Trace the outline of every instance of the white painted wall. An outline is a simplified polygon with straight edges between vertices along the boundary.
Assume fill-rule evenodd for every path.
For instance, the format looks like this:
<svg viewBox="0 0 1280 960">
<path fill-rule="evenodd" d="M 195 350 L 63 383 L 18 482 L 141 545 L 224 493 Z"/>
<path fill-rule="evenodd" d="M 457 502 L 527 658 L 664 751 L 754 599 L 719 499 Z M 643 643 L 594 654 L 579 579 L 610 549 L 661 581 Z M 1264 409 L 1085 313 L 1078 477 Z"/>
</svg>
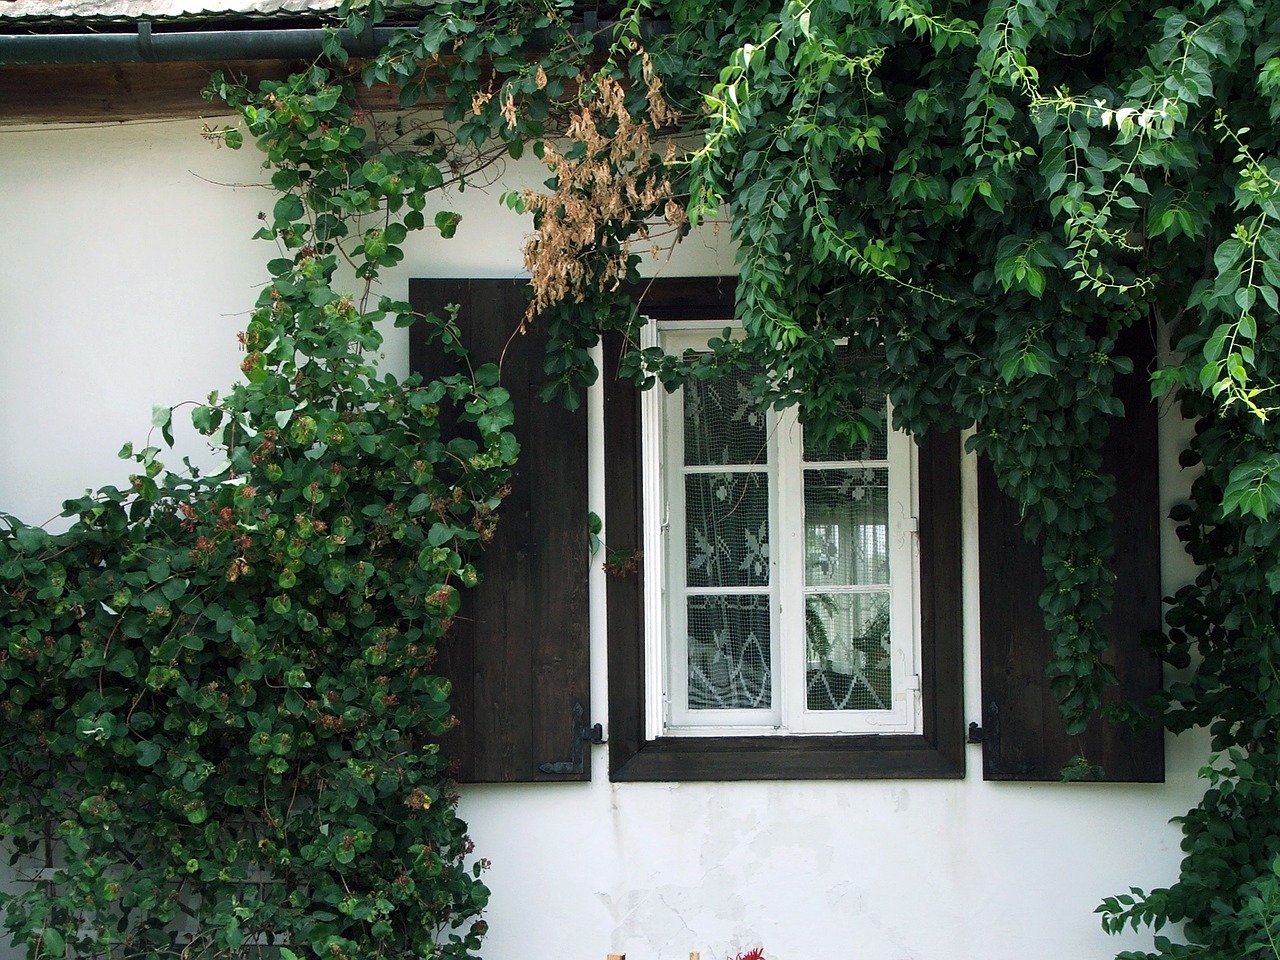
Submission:
<svg viewBox="0 0 1280 960">
<path fill-rule="evenodd" d="M 987 784 L 981 781 L 979 748 L 969 748 L 970 777 L 961 782 L 834 782 L 612 785 L 604 747 L 595 748 L 592 784 L 467 787 L 462 804 L 480 853 L 493 861 L 486 960 L 601 960 L 612 951 L 636 960 L 683 960 L 693 949 L 714 960 L 761 943 L 775 960 L 1098 960 L 1146 943 L 1143 937 L 1107 938 L 1091 913 L 1101 897 L 1135 886 L 1164 885 L 1176 878 L 1179 834 L 1167 821 L 1193 804 L 1205 745 L 1195 737 L 1169 741 L 1166 785 Z M 265 276 L 269 245 L 249 240 L 270 200 L 254 149 L 233 153 L 201 141 L 197 123 L 166 122 L 77 128 L 0 128 L 0 510 L 37 522 L 55 514 L 62 498 L 128 476 L 115 454 L 123 440 L 145 441 L 152 404 L 197 400 L 234 380 L 240 359 L 235 336 Z M 464 220 L 454 241 L 423 240 L 410 247 L 404 268 L 385 279 L 385 292 L 403 298 L 409 276 L 514 276 L 526 223 L 496 204 L 497 189 L 455 198 Z M 713 238 L 683 247 L 668 273 L 729 273 L 733 257 Z M 976 581 L 967 576 L 965 701 L 978 717 Z M 593 697 L 598 715 L 606 705 L 604 636 L 593 630 Z M 1176 423 L 1165 424 L 1165 502 L 1177 498 Z M 1170 590 L 1190 575 L 1166 528 L 1165 587 Z M 384 361 L 395 372 L 407 368 L 404 335 L 393 330 Z M 542 180 L 537 167 L 508 170 L 508 179 Z M 971 523 L 965 570 L 975 571 L 977 546 Z M 970 475 L 964 504 L 972 517 L 975 485 Z M 593 510 L 605 515 L 596 476 Z M 597 581 L 595 614 L 603 610 Z"/>
</svg>

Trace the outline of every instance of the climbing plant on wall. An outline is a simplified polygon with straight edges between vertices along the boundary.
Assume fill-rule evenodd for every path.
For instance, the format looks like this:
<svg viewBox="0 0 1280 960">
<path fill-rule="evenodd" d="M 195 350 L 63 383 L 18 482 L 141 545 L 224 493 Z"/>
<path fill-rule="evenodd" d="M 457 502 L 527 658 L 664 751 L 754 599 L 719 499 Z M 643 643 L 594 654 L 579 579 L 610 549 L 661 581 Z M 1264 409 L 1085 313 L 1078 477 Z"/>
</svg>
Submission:
<svg viewBox="0 0 1280 960">
<path fill-rule="evenodd" d="M 355 114 L 352 84 L 317 67 L 253 94 L 215 77 L 212 89 L 234 103 L 263 152 L 277 197 L 257 236 L 277 247 L 265 285 L 242 335 L 244 381 L 191 407 L 191 422 L 227 459 L 217 473 L 165 470 L 159 440 L 172 441 L 174 410 L 156 409 L 157 445 L 123 449 L 136 471 L 127 490 L 108 488 L 67 503 L 68 531 L 56 535 L 0 515 L 0 837 L 28 884 L 2 898 L 8 932 L 35 957 L 226 957 L 261 952 L 285 958 L 472 957 L 485 928 L 477 915 L 488 900 L 438 741 L 452 724 L 448 684 L 433 667 L 437 643 L 449 630 L 462 590 L 477 583 L 476 554 L 492 538 L 514 458 L 511 403 L 494 366 L 472 367 L 451 317 L 416 317 L 407 304 L 371 296 L 379 271 L 398 262 L 406 234 L 431 222 L 447 236 L 458 220 L 435 199 L 441 186 L 484 168 L 484 152 L 398 150 L 380 126 Z M 426 324 L 457 366 L 401 381 L 376 369 L 383 321 Z M 218 134 L 229 147 L 240 144 L 240 127 Z"/>
<path fill-rule="evenodd" d="M 402 676 L 359 653 L 332 706 L 308 691 L 307 662 L 283 670 L 317 631 L 365 643 L 352 610 L 328 611 L 353 596 L 383 603 L 398 636 L 444 631 L 456 583 L 474 579 L 466 547 L 487 535 L 512 447 L 492 371 L 434 385 L 389 383 L 363 365 L 377 338 L 368 321 L 403 305 L 368 308 L 333 291 L 341 264 L 362 282 L 397 262 L 406 232 L 429 225 L 448 236 L 457 218 L 426 199 L 530 148 L 548 164 L 547 189 L 503 198 L 532 216 L 530 320 L 550 331 L 545 396 L 572 404 L 596 374 L 588 351 L 606 329 L 638 334 L 639 312 L 619 284 L 637 281 L 644 251 L 702 228 L 728 229 L 739 246 L 738 312 L 746 335 L 699 365 L 756 363 L 761 402 L 796 405 L 809 430 L 850 441 L 866 433 L 872 414 L 843 412 L 868 375 L 887 383 L 898 424 L 918 434 L 959 424 L 1044 541 L 1045 618 L 1056 640 L 1049 672 L 1072 732 L 1097 711 L 1110 676 L 1099 621 L 1111 604 L 1109 491 L 1099 456 L 1108 421 L 1122 413 L 1110 387 L 1133 363 L 1115 346 L 1123 329 L 1141 324 L 1161 348 L 1152 386 L 1199 419 L 1185 462 L 1202 470 L 1178 522 L 1201 576 L 1174 597 L 1162 654 L 1183 673 L 1159 706 L 1172 729 L 1208 726 L 1214 746 L 1206 797 L 1182 822 L 1187 859 L 1173 887 L 1104 903 L 1105 926 L 1184 924 L 1143 957 L 1238 957 L 1271 945 L 1280 836 L 1276 757 L 1280 688 L 1275 682 L 1280 458 L 1273 420 L 1280 243 L 1276 118 L 1280 113 L 1280 12 L 1242 0 L 1197 0 L 1179 7 L 1136 0 L 992 0 L 935 6 L 922 0 L 640 1 L 608 8 L 603 25 L 590 26 L 569 8 L 528 0 L 450 0 L 398 14 L 404 27 L 376 58 L 351 64 L 333 36 L 325 65 L 255 93 L 216 80 L 266 154 L 280 198 L 262 233 L 284 245 L 246 339 L 246 385 L 198 410 L 198 427 L 223 433 L 235 478 L 168 480 L 145 449 L 137 489 L 82 502 L 69 540 L 10 524 L 0 570 L 16 612 L 4 679 L 17 767 L 55 806 L 29 810 L 70 848 L 89 834 L 95 859 L 48 898 L 14 901 L 10 922 L 41 951 L 55 952 L 81 932 L 77 910 L 113 903 L 112 870 L 135 870 L 136 825 L 116 800 L 127 781 L 95 783 L 85 812 L 69 806 L 65 772 L 103 750 L 141 777 L 187 775 L 152 704 L 194 698 L 222 750 L 236 749 L 230 689 L 192 685 L 197 668 L 231 673 L 257 656 L 284 699 L 243 755 L 312 795 L 288 816 L 256 811 L 250 819 L 268 842 L 206 897 L 219 950 L 292 902 L 241 898 L 259 867 L 319 863 L 326 872 L 300 895 L 324 914 L 315 950 L 355 954 L 399 930 L 399 908 L 372 867 L 353 899 L 341 895 L 343 856 L 367 853 L 359 826 L 319 833 L 325 803 L 341 804 L 287 745 L 271 739 L 289 722 L 330 750 L 410 708 L 399 694 L 323 738 L 325 725 L 365 707 L 358 678 Z M 124 933 L 156 941 L 205 875 L 203 853 L 238 841 L 197 821 L 175 819 L 169 851 L 208 844 L 118 906 Z M 461 833 L 444 827 L 414 849 L 428 876 L 405 870 L 415 894 L 448 922 L 467 916 L 483 894 L 460 870 Z M 432 457 L 406 461 L 356 427 L 377 414 L 396 431 L 422 419 Z M 405 787 L 399 759 L 368 769 L 351 757 L 349 798 Z M 361 111 L 357 80 L 397 85 L 404 112 L 379 124 Z M 687 364 L 634 349 L 623 368 L 640 381 L 679 382 Z M 479 440 L 432 439 L 437 406 L 454 399 L 475 422 Z M 425 785 L 395 823 L 423 829 L 449 810 Z M 159 663 L 111 665 L 155 638 L 200 636 Z M 388 17 L 382 0 L 354 0 L 343 12 L 355 30 Z M 338 506 L 356 475 L 374 492 L 354 510 Z M 282 632 L 275 647 L 245 630 L 263 615 Z M 82 685 L 44 688 L 34 679 L 50 670 Z M 322 545 L 347 572 L 330 587 Z M 79 761 L 53 772 L 52 743 Z M 346 553 L 361 544 L 377 553 L 367 567 Z M 192 783 L 228 775 L 212 759 Z M 867 347 L 838 363 L 837 342 Z M 174 728 L 207 736 L 197 715 Z M 93 573 L 113 549 L 119 572 Z M 218 615 L 201 615 L 216 584 Z M 288 831 L 316 827 L 308 845 Z"/>
<path fill-rule="evenodd" d="M 1112 678 L 1098 621 L 1111 605 L 1109 495 L 1116 480 L 1101 473 L 1100 448 L 1110 420 L 1123 414 L 1111 384 L 1134 365 L 1116 346 L 1122 330 L 1140 324 L 1160 349 L 1152 388 L 1199 421 L 1197 438 L 1182 459 L 1204 470 L 1179 518 L 1181 536 L 1204 573 L 1174 598 L 1162 654 L 1185 673 L 1157 706 L 1172 729 L 1208 725 L 1214 752 L 1204 801 L 1183 820 L 1187 861 L 1172 888 L 1110 900 L 1102 908 L 1106 928 L 1182 921 L 1183 942 L 1161 935 L 1151 956 L 1235 957 L 1274 946 L 1275 857 L 1280 850 L 1276 757 L 1280 692 L 1274 685 L 1277 469 L 1274 390 L 1280 247 L 1275 121 L 1280 113 L 1280 24 L 1273 6 L 1215 0 L 1182 5 L 1019 0 L 933 5 L 917 1 L 651 2 L 616 7 L 616 23 L 580 39 L 577 85 L 557 148 L 547 151 L 549 190 L 508 199 L 532 213 L 540 232 L 527 249 L 535 306 L 552 335 L 546 394 L 569 400 L 596 375 L 585 350 L 608 328 L 636 333 L 637 310 L 619 290 L 659 231 L 678 237 L 700 221 L 729 229 L 739 246 L 738 314 L 746 336 L 700 364 L 756 362 L 768 373 L 756 381 L 761 401 L 796 405 L 809 430 L 855 439 L 868 423 L 841 412 L 867 375 L 886 378 L 898 423 L 915 433 L 961 424 L 1044 543 L 1044 617 L 1056 640 L 1048 671 L 1070 732 L 1081 730 Z M 546 112 L 536 57 L 475 78 L 478 111 L 497 109 L 509 127 Z M 432 37 L 446 24 L 484 33 L 501 3 L 436 7 L 423 24 Z M 434 66 L 404 38 L 365 72 L 431 76 Z M 623 366 L 639 379 L 674 382 L 691 372 L 683 362 L 636 350 Z M 837 341 L 867 346 L 852 364 L 835 360 Z"/>
</svg>

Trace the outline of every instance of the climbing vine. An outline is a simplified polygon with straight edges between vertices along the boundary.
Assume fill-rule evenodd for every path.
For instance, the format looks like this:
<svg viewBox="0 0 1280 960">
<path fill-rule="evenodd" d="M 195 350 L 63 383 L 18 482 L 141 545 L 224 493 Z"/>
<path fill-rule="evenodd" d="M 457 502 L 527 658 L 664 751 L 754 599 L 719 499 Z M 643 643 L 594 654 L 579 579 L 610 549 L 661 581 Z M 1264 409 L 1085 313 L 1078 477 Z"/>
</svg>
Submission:
<svg viewBox="0 0 1280 960">
<path fill-rule="evenodd" d="M 242 338 L 244 381 L 191 407 L 190 421 L 227 460 L 220 471 L 166 471 L 159 441 L 173 442 L 174 409 L 156 409 L 157 444 L 121 451 L 136 471 L 127 490 L 106 488 L 66 504 L 70 529 L 58 535 L 0 516 L 0 835 L 27 885 L 2 897 L 6 928 L 33 956 L 226 957 L 261 950 L 283 958 L 468 957 L 480 944 L 487 893 L 462 822 L 440 738 L 453 724 L 449 684 L 432 666 L 465 589 L 477 583 L 476 556 L 493 535 L 516 455 L 511 401 L 494 366 L 472 366 L 451 317 L 416 317 L 407 304 L 371 295 L 379 271 L 399 261 L 403 239 L 429 221 L 447 237 L 458 217 L 438 204 L 439 187 L 477 174 L 492 160 L 483 151 L 428 149 L 429 130 L 412 150 L 396 149 L 396 134 L 357 114 L 352 83 L 317 67 L 253 94 L 218 76 L 211 90 L 234 104 L 265 156 L 277 197 L 258 234 L 277 249 Z M 425 324 L 455 365 L 401 381 L 376 369 L 382 321 Z M 244 139 L 239 127 L 214 134 L 230 147 Z M 358 291 L 341 292 L 340 270 Z"/>
<path fill-rule="evenodd" d="M 579 162 L 570 172 L 553 168 L 552 201 L 532 206 L 543 236 L 562 237 L 566 212 L 607 186 L 636 198 L 636 217 L 601 219 L 574 251 L 576 280 L 547 320 L 564 348 L 549 357 L 550 393 L 570 394 L 595 375 L 589 364 L 570 361 L 605 328 L 635 329 L 636 315 L 615 293 L 617 277 L 634 281 L 640 245 L 673 196 L 686 208 L 671 224 L 726 223 L 739 247 L 738 314 L 746 336 L 694 365 L 637 349 L 623 366 L 639 379 L 671 383 L 711 365 L 752 361 L 767 373 L 755 381 L 761 402 L 795 405 L 809 430 L 854 440 L 869 424 L 847 404 L 867 377 L 885 378 L 898 424 L 918 435 L 955 424 L 971 429 L 969 448 L 990 460 L 1000 486 L 1022 505 L 1030 534 L 1041 536 L 1046 585 L 1041 601 L 1055 650 L 1047 669 L 1071 734 L 1084 728 L 1113 678 L 1099 621 L 1112 604 L 1109 498 L 1116 481 L 1101 471 L 1101 447 L 1111 420 L 1124 414 L 1112 384 L 1136 365 L 1116 344 L 1135 324 L 1159 350 L 1158 366 L 1146 368 L 1157 396 L 1176 396 L 1199 430 L 1183 462 L 1202 471 L 1179 518 L 1179 534 L 1202 573 L 1173 598 L 1161 653 L 1185 676 L 1152 705 L 1173 731 L 1207 726 L 1213 745 L 1205 797 L 1182 821 L 1187 855 L 1179 881 L 1168 889 L 1110 899 L 1101 908 L 1106 929 L 1146 924 L 1162 932 L 1150 957 L 1236 957 L 1260 950 L 1276 954 L 1280 687 L 1276 686 L 1278 442 L 1274 427 L 1280 256 L 1276 119 L 1280 116 L 1280 24 L 1273 6 L 1217 0 L 1185 5 L 1014 0 L 936 6 L 911 0 L 858 3 L 793 0 L 775 5 L 697 2 L 645 3 L 621 10 L 609 54 L 578 115 L 591 123 L 566 154 Z M 618 157 L 600 139 L 648 119 L 652 151 Z M 535 289 L 567 255 L 564 245 L 537 240 L 529 253 Z M 669 23 L 669 32 L 642 38 L 640 14 Z M 626 86 L 626 101 L 598 94 L 610 80 Z M 863 348 L 837 361 L 842 340 Z M 1181 921 L 1183 943 L 1161 930 Z M 1083 757 L 1075 774 L 1099 774 Z"/>
<path fill-rule="evenodd" d="M 961 425 L 1043 542 L 1045 621 L 1056 639 L 1048 670 L 1071 734 L 1097 713 L 1112 675 L 1099 622 L 1111 606 L 1109 478 L 1100 465 L 1107 424 L 1124 413 L 1111 386 L 1135 364 L 1116 344 L 1136 325 L 1159 347 L 1152 389 L 1178 401 L 1199 426 L 1183 462 L 1202 471 L 1176 519 L 1200 576 L 1173 597 L 1161 653 L 1182 675 L 1155 707 L 1173 730 L 1207 725 L 1214 743 L 1204 800 L 1182 820 L 1187 858 L 1172 888 L 1107 900 L 1104 926 L 1183 924 L 1181 940 L 1160 936 L 1150 957 L 1234 957 L 1275 948 L 1280 816 L 1276 791 L 1280 458 L 1274 423 L 1280 266 L 1280 12 L 1242 0 L 1198 0 L 1180 7 L 1139 0 L 789 1 L 634 0 L 590 28 L 567 8 L 526 0 L 448 0 L 419 11 L 372 60 L 350 64 L 334 34 L 322 66 L 253 94 L 228 80 L 214 81 L 266 153 L 280 198 L 261 235 L 283 246 L 246 339 L 245 385 L 197 410 L 197 426 L 221 437 L 232 462 L 227 476 L 175 480 L 144 449 L 136 489 L 79 502 L 73 532 L 57 539 L 10 521 L 0 571 L 14 606 L 11 649 L 0 669 L 15 730 L 7 776 L 42 784 L 28 816 L 69 845 L 94 837 L 88 872 L 65 874 L 47 898 L 13 901 L 10 924 L 46 953 L 78 936 L 80 911 L 116 903 L 99 888 L 136 867 L 140 828 L 115 800 L 127 782 L 95 784 L 88 812 L 70 809 L 68 778 L 96 750 L 127 759 L 140 778 L 188 774 L 172 730 L 205 737 L 200 715 L 164 726 L 156 699 L 205 711 L 221 752 L 238 749 L 224 695 L 193 684 L 198 669 L 267 671 L 284 698 L 244 755 L 309 798 L 285 817 L 259 801 L 243 835 L 174 820 L 171 848 L 267 840 L 261 860 L 237 860 L 226 883 L 275 883 L 254 870 L 313 861 L 341 878 L 332 828 L 302 845 L 289 830 L 317 829 L 342 794 L 306 766 L 301 730 L 331 751 L 409 709 L 401 696 L 330 731 L 303 652 L 318 631 L 330 643 L 366 643 L 354 611 L 381 602 L 398 639 L 423 656 L 447 624 L 459 584 L 475 580 L 467 549 L 487 536 L 513 446 L 492 370 L 430 384 L 388 382 L 366 364 L 381 314 L 414 320 L 402 303 L 367 307 L 332 290 L 340 266 L 365 283 L 399 260 L 405 235 L 430 223 L 447 237 L 458 218 L 427 203 L 440 186 L 463 185 L 529 148 L 548 163 L 547 189 L 503 196 L 539 229 L 527 250 L 533 306 L 527 319 L 550 332 L 544 395 L 573 405 L 597 374 L 588 351 L 608 329 L 639 339 L 640 311 L 622 285 L 639 281 L 641 257 L 698 229 L 728 229 L 739 249 L 738 313 L 745 336 L 693 364 L 634 348 L 622 368 L 640 382 L 667 382 L 751 361 L 761 402 L 796 405 L 807 428 L 828 439 L 864 437 L 875 415 L 847 403 L 869 376 L 887 384 L 897 424 L 916 434 Z M 318 928 L 351 955 L 396 929 L 397 901 L 371 866 L 360 895 L 338 896 L 339 881 L 299 886 L 327 915 Z M 461 832 L 441 826 L 431 842 L 409 846 L 435 873 L 404 875 L 449 924 L 482 902 L 481 888 L 460 871 Z M 205 867 L 186 870 L 147 847 L 170 871 L 120 907 L 122 936 L 160 941 Z M 229 950 L 228 930 L 267 930 L 291 901 L 226 892 L 199 899 Z M 412 779 L 398 731 L 372 768 L 353 767 L 351 792 L 403 789 Z M 435 788 L 443 761 L 415 752 L 431 777 L 396 830 L 448 820 Z M 360 653 L 333 702 L 360 711 L 367 677 L 403 677 Z M 357 81 L 398 87 L 403 113 L 378 121 L 362 111 Z M 478 433 L 451 440 L 435 436 L 437 406 L 454 401 Z M 388 18 L 381 0 L 351 0 L 343 12 L 355 30 Z M 429 457 L 401 462 L 412 424 Z M 37 669 L 81 685 L 40 687 Z M 403 682 L 426 683 L 425 662 L 407 667 Z M 298 727 L 278 750 L 275 724 Z M 199 777 L 231 776 L 211 759 Z M 235 146 L 239 126 L 217 134 Z"/>
</svg>

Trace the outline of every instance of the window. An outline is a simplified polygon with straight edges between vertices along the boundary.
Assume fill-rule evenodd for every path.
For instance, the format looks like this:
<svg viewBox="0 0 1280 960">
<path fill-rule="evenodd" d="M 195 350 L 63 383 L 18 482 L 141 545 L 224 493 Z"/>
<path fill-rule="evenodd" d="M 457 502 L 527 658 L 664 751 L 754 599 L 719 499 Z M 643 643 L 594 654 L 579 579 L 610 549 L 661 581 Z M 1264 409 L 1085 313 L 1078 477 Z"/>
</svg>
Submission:
<svg viewBox="0 0 1280 960">
<path fill-rule="evenodd" d="M 919 448 L 907 437 L 890 433 L 845 460 L 806 444 L 792 413 L 757 414 L 741 401 L 746 384 L 732 379 L 694 387 L 698 394 L 641 394 L 606 371 L 605 431 L 607 524 L 610 549 L 642 551 L 641 576 L 610 578 L 608 598 L 611 779 L 626 780 L 960 777 L 964 769 L 960 656 L 959 438 L 941 435 Z M 644 289 L 641 310 L 659 325 L 666 349 L 694 348 L 733 320 L 732 281 L 658 280 Z M 604 351 L 611 362 L 622 352 L 615 342 Z"/>
<path fill-rule="evenodd" d="M 966 516 L 975 525 L 979 561 L 966 572 L 981 603 L 970 619 L 981 631 L 982 698 L 965 718 L 961 700 L 960 439 L 954 432 L 937 434 L 908 447 L 917 530 L 912 605 L 916 665 L 891 676 L 890 689 L 903 678 L 916 701 L 914 728 L 886 733 L 840 727 L 834 730 L 663 729 L 647 716 L 657 675 L 645 650 L 648 625 L 667 614 L 645 609 L 646 586 L 655 576 L 653 555 L 614 565 L 625 575 L 606 578 L 609 777 L 616 781 L 767 779 L 950 778 L 964 776 L 966 720 L 981 720 L 987 779 L 1055 780 L 1067 759 L 1080 752 L 1106 767 L 1108 780 L 1159 780 L 1162 775 L 1161 730 L 1138 735 L 1124 727 L 1097 720 L 1083 738 L 1067 736 L 1043 671 L 1051 650 L 1037 601 L 1043 585 L 1038 548 L 1023 538 L 1019 512 L 980 465 Z M 498 534 L 483 559 L 483 582 L 467 594 L 452 636 L 439 649 L 439 664 L 454 683 L 453 705 L 460 722 L 443 743 L 466 782 L 558 782 L 591 779 L 591 751 L 584 744 L 602 713 L 590 698 L 590 642 L 587 570 L 602 559 L 588 553 L 588 438 L 597 436 L 581 408 L 574 412 L 540 402 L 546 331 L 511 339 L 528 303 L 524 280 L 411 280 L 410 299 L 418 311 L 441 313 L 455 303 L 467 341 L 483 360 L 503 359 L 503 379 L 515 402 L 522 452 Z M 1160 663 L 1140 645 L 1141 631 L 1160 627 L 1154 408 L 1140 362 L 1135 375 L 1117 382 L 1128 416 L 1113 423 L 1105 461 L 1109 473 L 1125 478 L 1115 497 L 1117 606 L 1112 625 L 1113 661 L 1123 683 L 1116 697 L 1140 701 L 1160 684 Z M 624 346 L 617 336 L 605 341 L 603 457 L 608 552 L 617 559 L 645 551 L 641 406 L 646 396 L 615 374 Z M 671 331 L 733 323 L 733 279 L 711 277 L 655 280 L 634 291 L 645 312 Z M 803 564 L 835 577 L 851 543 L 865 554 L 879 549 L 877 523 L 835 517 L 820 504 L 809 510 Z M 448 362 L 417 326 L 409 330 L 412 369 L 429 372 Z M 851 659 L 831 655 L 828 673 L 852 676 Z M 813 581 L 799 591 L 819 595 L 847 585 Z M 822 461 L 819 470 L 846 468 L 846 463 Z M 894 560 L 891 508 L 887 552 Z M 1128 356 L 1141 356 L 1139 344 L 1123 347 Z M 1135 325 L 1126 335 L 1151 336 Z"/>
<path fill-rule="evenodd" d="M 644 426 L 646 601 L 649 698 L 647 729 L 652 736 L 914 733 L 919 729 L 915 465 L 914 445 L 904 433 L 882 429 L 852 451 L 821 448 L 807 440 L 793 410 L 758 410 L 751 391 L 752 371 L 733 371 L 717 381 L 693 380 L 675 394 L 651 390 L 642 401 Z M 668 353 L 697 352 L 722 325 L 669 321 L 657 325 L 658 340 Z M 886 407 L 874 387 L 858 406 Z"/>
</svg>

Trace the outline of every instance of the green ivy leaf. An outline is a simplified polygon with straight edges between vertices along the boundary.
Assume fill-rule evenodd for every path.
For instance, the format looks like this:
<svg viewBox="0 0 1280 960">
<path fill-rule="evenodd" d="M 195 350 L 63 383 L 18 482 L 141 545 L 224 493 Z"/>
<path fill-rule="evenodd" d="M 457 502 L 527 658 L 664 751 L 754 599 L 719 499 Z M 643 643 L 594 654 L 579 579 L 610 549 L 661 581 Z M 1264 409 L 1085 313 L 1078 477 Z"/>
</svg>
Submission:
<svg viewBox="0 0 1280 960">
<path fill-rule="evenodd" d="M 167 446 L 172 447 L 174 443 L 172 431 L 172 407 L 160 405 L 153 405 L 151 421 L 152 426 L 160 428 L 162 436 Z"/>
<path fill-rule="evenodd" d="M 455 212 L 445 211 L 441 210 L 436 213 L 434 219 L 434 223 L 442 238 L 448 239 L 453 237 L 461 220 L 461 216 Z"/>
<path fill-rule="evenodd" d="M 63 936 L 56 928 L 46 927 L 41 934 L 39 956 L 54 960 L 66 956 L 66 945 Z"/>
<path fill-rule="evenodd" d="M 274 229 L 279 230 L 283 229 L 295 222 L 302 219 L 304 212 L 302 200 L 294 194 L 286 194 L 278 199 L 273 209 Z"/>
<path fill-rule="evenodd" d="M 161 747 L 154 741 L 146 740 L 139 743 L 135 752 L 135 758 L 140 765 L 144 767 L 153 767 L 159 760 L 162 754 Z"/>
</svg>

